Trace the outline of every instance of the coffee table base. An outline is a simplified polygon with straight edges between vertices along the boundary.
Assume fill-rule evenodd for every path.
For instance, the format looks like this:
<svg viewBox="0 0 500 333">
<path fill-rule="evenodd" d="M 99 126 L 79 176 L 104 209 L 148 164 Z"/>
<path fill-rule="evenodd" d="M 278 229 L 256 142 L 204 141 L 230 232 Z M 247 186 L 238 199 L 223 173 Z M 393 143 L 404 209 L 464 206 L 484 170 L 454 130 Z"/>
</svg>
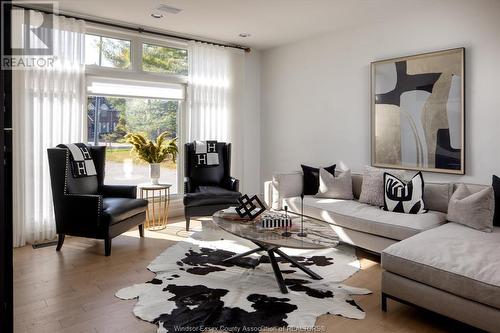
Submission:
<svg viewBox="0 0 500 333">
<path fill-rule="evenodd" d="M 278 246 L 271 246 L 256 242 L 254 242 L 258 247 L 258 248 L 239 254 L 233 256 L 229 258 L 224 259 L 225 262 L 244 257 L 257 252 L 265 251 L 268 256 L 279 287 L 283 294 L 289 293 L 287 288 L 281 271 L 277 262 L 275 254 L 279 256 L 283 259 L 289 262 L 316 280 L 320 280 L 323 278 L 317 274 L 298 262 L 298 261 L 289 256 L 280 250 Z"/>
</svg>

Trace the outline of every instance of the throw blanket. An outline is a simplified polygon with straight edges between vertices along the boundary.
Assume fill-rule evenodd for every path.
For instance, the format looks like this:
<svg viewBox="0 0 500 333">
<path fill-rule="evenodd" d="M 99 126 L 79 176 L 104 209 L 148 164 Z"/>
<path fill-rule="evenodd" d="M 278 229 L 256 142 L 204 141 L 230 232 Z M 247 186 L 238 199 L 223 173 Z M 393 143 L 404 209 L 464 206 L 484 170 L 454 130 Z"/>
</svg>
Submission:
<svg viewBox="0 0 500 333">
<path fill-rule="evenodd" d="M 218 166 L 219 164 L 219 154 L 217 150 L 217 141 L 195 141 L 195 149 L 196 165 L 197 167 Z"/>
<path fill-rule="evenodd" d="M 91 176 L 95 176 L 97 174 L 93 160 L 89 150 L 87 146 L 83 143 L 77 143 L 73 144 L 61 144 L 56 147 L 65 148 L 70 151 L 70 163 L 73 177 L 78 178 Z"/>
</svg>

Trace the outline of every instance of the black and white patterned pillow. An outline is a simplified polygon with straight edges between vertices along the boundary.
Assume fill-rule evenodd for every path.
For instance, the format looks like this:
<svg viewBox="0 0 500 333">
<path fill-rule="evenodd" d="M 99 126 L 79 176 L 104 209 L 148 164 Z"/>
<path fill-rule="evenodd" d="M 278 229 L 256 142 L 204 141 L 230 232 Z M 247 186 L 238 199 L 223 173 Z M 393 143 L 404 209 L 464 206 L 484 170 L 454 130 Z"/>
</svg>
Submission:
<svg viewBox="0 0 500 333">
<path fill-rule="evenodd" d="M 427 212 L 423 201 L 424 185 L 423 174 L 419 172 L 407 183 L 392 175 L 386 172 L 384 175 L 384 205 L 383 209 L 387 211 L 411 214 L 419 214 Z"/>
</svg>

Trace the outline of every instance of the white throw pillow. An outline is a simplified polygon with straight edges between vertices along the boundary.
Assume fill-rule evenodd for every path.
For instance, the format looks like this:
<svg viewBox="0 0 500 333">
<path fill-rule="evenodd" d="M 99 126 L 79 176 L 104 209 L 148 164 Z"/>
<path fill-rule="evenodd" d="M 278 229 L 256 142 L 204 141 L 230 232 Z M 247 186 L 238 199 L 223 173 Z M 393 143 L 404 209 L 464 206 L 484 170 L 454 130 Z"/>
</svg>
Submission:
<svg viewBox="0 0 500 333">
<path fill-rule="evenodd" d="M 462 224 L 472 228 L 487 232 L 493 232 L 493 219 L 495 208 L 494 190 L 491 186 L 479 190 L 465 184 L 460 184 L 450 199 L 447 218 L 449 221 Z"/>
<path fill-rule="evenodd" d="M 352 179 L 350 170 L 340 171 L 336 177 L 326 170 L 321 168 L 319 172 L 319 188 L 316 197 L 322 198 L 343 199 L 352 200 L 353 198 Z"/>
<path fill-rule="evenodd" d="M 372 205 L 378 206 L 380 207 L 384 205 L 384 173 L 388 172 L 395 176 L 399 178 L 403 178 L 406 173 L 404 170 L 393 170 L 376 168 L 369 166 L 365 166 L 361 191 L 359 202 L 366 203 Z"/>
</svg>

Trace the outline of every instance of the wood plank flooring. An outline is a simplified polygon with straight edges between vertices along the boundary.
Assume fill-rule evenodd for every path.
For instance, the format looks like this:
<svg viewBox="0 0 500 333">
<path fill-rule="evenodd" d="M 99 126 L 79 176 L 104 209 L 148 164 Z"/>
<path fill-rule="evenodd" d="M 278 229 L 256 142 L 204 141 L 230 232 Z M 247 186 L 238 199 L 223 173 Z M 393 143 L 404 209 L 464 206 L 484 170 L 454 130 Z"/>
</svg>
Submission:
<svg viewBox="0 0 500 333">
<path fill-rule="evenodd" d="M 116 332 L 127 333 L 156 332 L 156 326 L 138 319 L 131 313 L 135 300 L 125 301 L 114 297 L 114 293 L 120 288 L 150 280 L 154 275 L 145 268 L 154 258 L 169 246 L 186 236 L 183 220 L 171 219 L 168 228 L 168 233 L 145 232 L 145 238 L 139 238 L 138 230 L 132 230 L 114 239 L 111 257 L 105 257 L 103 241 L 72 237 L 67 237 L 61 252 L 56 252 L 54 246 L 35 250 L 30 246 L 14 249 L 14 264 L 15 332 L 72 332 Z M 331 315 L 325 315 L 318 318 L 316 325 L 324 328 L 324 332 L 354 332 L 358 333 L 401 332 L 475 332 L 472 328 L 435 314 L 391 301 L 389 301 L 389 312 L 383 313 L 380 309 L 380 290 L 381 270 L 376 257 L 358 250 L 363 269 L 345 282 L 350 285 L 371 289 L 374 294 L 356 297 L 356 301 L 366 312 L 366 318 L 362 320 L 353 320 Z M 200 222 L 191 221 L 195 228 Z"/>
</svg>

